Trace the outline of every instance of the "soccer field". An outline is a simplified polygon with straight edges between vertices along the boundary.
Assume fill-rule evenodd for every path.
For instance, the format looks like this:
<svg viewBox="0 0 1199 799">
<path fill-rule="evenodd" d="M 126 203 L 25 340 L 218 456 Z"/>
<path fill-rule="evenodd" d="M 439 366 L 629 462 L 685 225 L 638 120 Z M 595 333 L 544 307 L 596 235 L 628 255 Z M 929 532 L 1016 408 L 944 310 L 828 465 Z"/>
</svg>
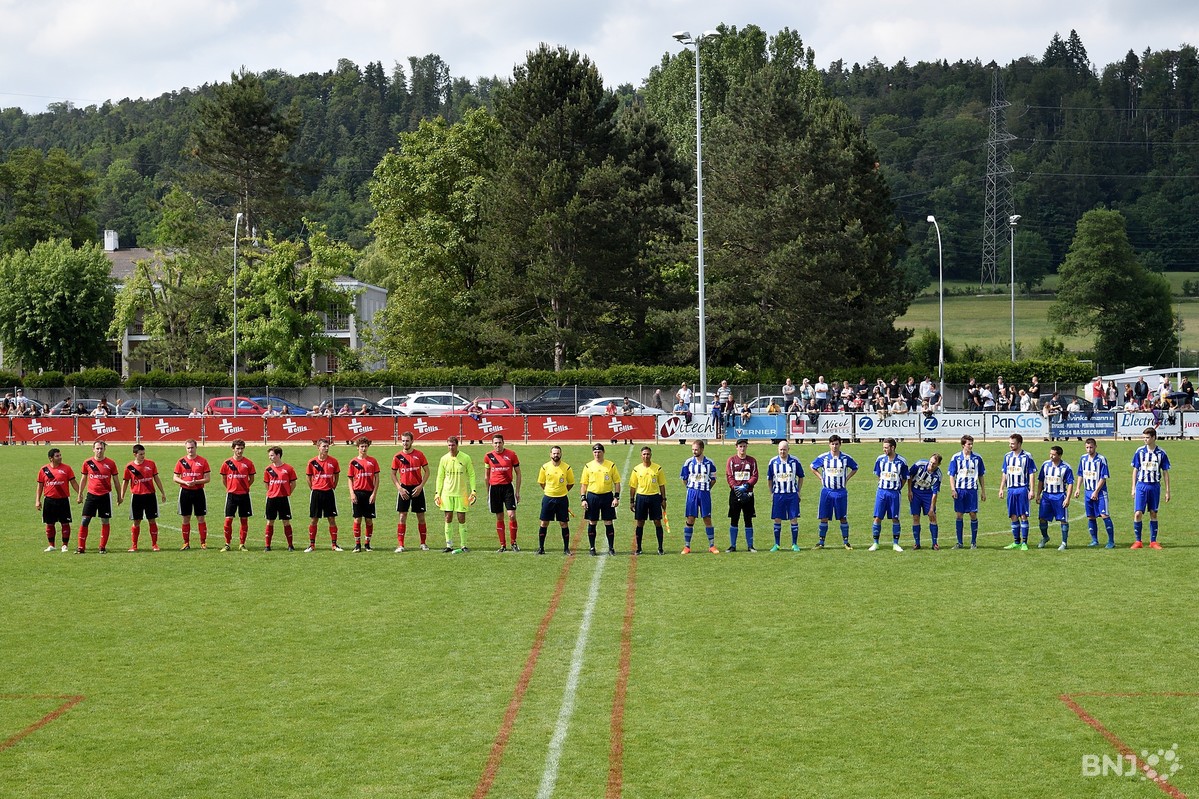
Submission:
<svg viewBox="0 0 1199 799">
<path fill-rule="evenodd" d="M 0 501 L 9 509 L 0 525 L 0 566 L 6 622 L 0 630 L 0 797 L 753 797 L 1142 797 L 1199 795 L 1199 677 L 1195 672 L 1199 617 L 1191 598 L 1199 568 L 1195 441 L 1162 441 L 1173 465 L 1172 501 L 1161 512 L 1162 551 L 1132 551 L 1128 461 L 1139 442 L 1107 442 L 1118 550 L 1090 549 L 1081 503 L 1071 506 L 1071 548 L 1014 552 L 997 486 L 1004 442 L 977 445 L 989 468 L 978 550 L 928 550 L 911 551 L 910 517 L 903 523 L 903 552 L 868 552 L 877 443 L 846 445 L 863 470 L 849 485 L 852 552 L 841 549 L 835 522 L 825 551 L 815 550 L 817 480 L 804 480 L 799 552 L 770 553 L 771 523 L 758 517 L 757 553 L 681 554 L 684 492 L 676 477 L 689 447 L 662 443 L 655 455 L 671 479 L 667 555 L 629 556 L 632 522 L 624 507 L 617 521 L 617 557 L 562 556 L 559 534 L 551 530 L 545 557 L 535 556 L 539 494 L 535 479 L 549 447 L 518 446 L 525 481 L 519 516 L 520 553 L 497 554 L 494 521 L 481 502 L 470 512 L 470 554 L 441 554 L 441 521 L 430 513 L 430 552 L 395 553 L 395 492 L 384 475 L 373 553 L 330 552 L 323 522 L 314 554 L 276 550 L 262 553 L 263 488 L 256 483 L 249 552 L 219 552 L 221 489 L 209 487 L 211 549 L 182 552 L 170 479 L 158 553 L 128 553 L 127 504 L 116 509 L 109 555 L 94 554 L 100 533 L 94 520 L 87 556 L 48 553 L 33 492 L 46 447 L 4 447 Z M 1152 782 L 1120 756 L 1159 753 L 1158 765 L 1182 765 L 1165 783 Z M 718 482 L 714 512 L 718 547 L 727 547 L 726 493 Z M 608 446 L 626 481 L 640 446 Z M 941 544 L 953 546 L 952 500 L 942 491 Z M 344 488 L 338 488 L 340 542 L 353 541 Z M 908 462 L 956 444 L 900 444 Z M 167 472 L 183 449 L 150 448 L 148 456 Z M 567 446 L 564 459 L 579 473 L 591 454 L 588 446 Z M 313 448 L 289 447 L 285 458 L 301 471 Z M 763 442 L 749 447 L 763 473 L 774 448 Z M 68 446 L 64 459 L 78 472 L 89 449 Z M 791 449 L 806 464 L 826 448 L 809 443 Z M 732 446 L 712 445 L 707 452 L 722 470 Z M 128 445 L 112 445 L 108 453 L 122 468 L 130 458 Z M 394 448 L 377 443 L 371 450 L 386 469 Z M 1076 466 L 1083 444 L 1065 442 L 1066 461 Z M 1047 441 L 1026 446 L 1039 463 L 1048 456 Z M 247 449 L 261 476 L 267 450 Z M 345 468 L 354 450 L 341 445 L 332 451 Z M 215 468 L 226 449 L 202 448 Z M 293 507 L 304 514 L 308 492 L 299 488 Z M 480 479 L 484 447 L 471 446 Z M 427 446 L 434 470 L 444 446 Z M 767 493 L 759 490 L 758 511 L 769 514 Z M 307 519 L 296 519 L 302 549 Z"/>
</svg>

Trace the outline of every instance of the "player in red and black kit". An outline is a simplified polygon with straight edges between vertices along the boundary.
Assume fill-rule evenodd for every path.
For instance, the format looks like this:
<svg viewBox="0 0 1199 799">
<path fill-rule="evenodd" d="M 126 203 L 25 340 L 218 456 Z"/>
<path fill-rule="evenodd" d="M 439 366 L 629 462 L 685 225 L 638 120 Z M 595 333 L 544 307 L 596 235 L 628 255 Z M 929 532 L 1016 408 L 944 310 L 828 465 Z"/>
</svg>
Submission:
<svg viewBox="0 0 1199 799">
<path fill-rule="evenodd" d="M 371 551 L 371 541 L 376 510 L 376 499 L 381 469 L 377 460 L 367 454 L 371 441 L 364 437 L 357 441 L 358 455 L 350 461 L 348 468 L 350 497 L 353 517 L 353 530 L 355 541 L 353 552 L 363 551 L 362 540 L 362 521 L 365 520 L 365 551 Z"/>
<path fill-rule="evenodd" d="M 289 552 L 294 551 L 293 538 L 292 517 L 290 498 L 299 477 L 292 466 L 282 462 L 283 450 L 278 446 L 273 446 L 268 449 L 269 465 L 264 472 L 264 477 L 267 487 L 267 496 L 265 512 L 266 522 L 264 540 L 264 551 L 271 551 L 274 521 L 279 518 L 283 523 Z"/>
<path fill-rule="evenodd" d="M 230 442 L 233 456 L 223 462 L 220 472 L 227 491 L 223 531 L 225 542 L 221 551 L 231 551 L 232 521 L 235 514 L 239 517 L 239 551 L 246 551 L 246 543 L 248 531 L 248 519 L 253 515 L 249 490 L 254 482 L 256 471 L 254 464 L 244 456 L 245 440 L 237 439 Z"/>
<path fill-rule="evenodd" d="M 516 508 L 520 498 L 521 476 L 519 460 L 514 451 L 506 449 L 504 437 L 498 433 L 492 436 L 494 450 L 483 457 L 485 482 L 488 486 L 490 511 L 495 514 L 497 535 L 500 545 L 499 552 L 508 551 L 504 528 L 504 517 L 506 512 L 508 523 L 508 528 L 512 551 L 518 552 Z"/>
<path fill-rule="evenodd" d="M 145 447 L 139 443 L 131 448 L 135 459 L 125 466 L 123 484 L 124 492 L 130 497 L 131 545 L 129 552 L 137 552 L 139 539 L 141 520 L 145 517 L 149 522 L 149 529 L 151 537 L 152 551 L 159 551 L 157 519 L 159 512 L 157 492 L 165 503 L 165 490 L 160 480 L 158 471 L 155 463 L 145 458 Z"/>
<path fill-rule="evenodd" d="M 206 497 L 204 486 L 211 480 L 211 470 L 208 462 L 204 457 L 197 454 L 197 443 L 193 438 L 185 441 L 186 455 L 177 462 L 174 469 L 173 481 L 180 486 L 179 500 L 179 513 L 182 518 L 181 529 L 183 541 L 182 550 L 190 550 L 191 516 L 196 515 L 201 549 L 206 549 L 207 528 L 206 521 Z"/>
<path fill-rule="evenodd" d="M 401 437 L 402 450 L 393 457 L 391 468 L 392 481 L 398 490 L 397 505 L 398 519 L 396 532 L 397 540 L 396 554 L 405 551 L 406 522 L 409 512 L 416 513 L 417 519 L 421 550 L 427 550 L 426 497 L 423 489 L 430 476 L 430 467 L 424 454 L 419 450 L 413 448 L 414 437 L 411 432 L 404 432 Z"/>
<path fill-rule="evenodd" d="M 70 466 L 62 463 L 62 454 L 60 448 L 53 448 L 48 451 L 49 463 L 41 468 L 38 473 L 35 506 L 42 514 L 48 545 L 45 552 L 56 551 L 55 540 L 55 524 L 59 524 L 61 528 L 62 552 L 68 552 L 71 518 L 70 496 L 72 492 L 78 493 L 79 486 L 75 473 Z"/>
<path fill-rule="evenodd" d="M 745 526 L 746 552 L 755 552 L 753 534 L 753 519 L 755 512 L 753 490 L 759 478 L 758 467 L 755 459 L 747 454 L 748 440 L 743 438 L 736 441 L 736 453 L 728 459 L 726 466 L 726 480 L 730 488 L 728 513 L 730 520 L 730 546 L 727 552 L 735 552 L 738 534 L 738 517 L 743 515 Z"/>
<path fill-rule="evenodd" d="M 102 519 L 101 538 L 99 552 L 104 555 L 110 532 L 110 521 L 112 513 L 111 494 L 115 489 L 118 506 L 122 502 L 123 496 L 120 484 L 116 480 L 119 473 L 116 463 L 110 458 L 105 457 L 106 441 L 96 441 L 93 446 L 93 456 L 85 461 L 81 470 L 85 482 L 80 485 L 76 500 L 83 503 L 81 514 L 81 524 L 77 534 L 77 554 L 85 554 L 88 529 L 91 518 L 97 516 Z M 83 498 L 86 489 L 86 502 Z"/>
<path fill-rule="evenodd" d="M 311 491 L 310 504 L 309 545 L 304 552 L 314 552 L 316 539 L 318 520 L 323 517 L 328 519 L 329 531 L 333 551 L 344 551 L 337 543 L 337 531 L 336 518 L 337 514 L 335 492 L 340 476 L 340 466 L 337 460 L 329 455 L 330 439 L 320 439 L 317 443 L 319 454 L 308 462 L 306 470 L 306 478 Z"/>
</svg>

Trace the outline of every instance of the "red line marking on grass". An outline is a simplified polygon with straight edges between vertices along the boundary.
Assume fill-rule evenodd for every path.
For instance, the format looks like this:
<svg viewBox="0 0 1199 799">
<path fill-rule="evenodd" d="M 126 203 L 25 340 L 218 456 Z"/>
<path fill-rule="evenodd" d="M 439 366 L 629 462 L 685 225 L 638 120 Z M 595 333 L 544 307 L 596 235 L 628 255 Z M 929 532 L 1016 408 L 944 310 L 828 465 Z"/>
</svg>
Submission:
<svg viewBox="0 0 1199 799">
<path fill-rule="evenodd" d="M 549 606 L 539 625 L 532 647 L 506 710 L 501 726 L 493 743 L 487 763 L 472 796 L 476 799 L 482 799 L 487 796 L 495 780 L 509 739 L 544 643 L 548 629 L 559 605 L 571 565 L 577 559 L 568 557 L 563 565 Z"/>
<path fill-rule="evenodd" d="M 1179 692 L 1145 693 L 1097 693 L 1062 694 L 1059 699 L 1085 723 L 1101 734 L 1122 756 L 1132 758 L 1140 770 L 1145 773 L 1146 778 L 1166 794 L 1175 799 L 1186 799 L 1186 795 L 1181 790 L 1165 781 L 1157 779 L 1151 767 L 1146 763 L 1121 739 L 1078 704 L 1073 697 L 1134 698 L 1149 696 L 1179 697 L 1186 696 L 1199 696 L 1199 694 Z"/>
<path fill-rule="evenodd" d="M 605 795 L 606 799 L 621 799 L 623 787 L 623 742 L 624 714 L 628 680 L 630 672 L 631 634 L 635 604 L 636 571 L 637 557 L 629 560 L 628 580 L 625 612 L 621 635 L 620 656 L 610 726 L 610 748 L 608 781 Z"/>
<path fill-rule="evenodd" d="M 17 699 L 28 700 L 34 700 L 53 699 L 66 700 L 56 709 L 12 736 L 6 740 L 0 743 L 0 752 L 8 749 L 24 738 L 55 720 L 77 704 L 84 700 L 85 696 L 79 695 L 0 695 L 0 699 L 11 700 Z"/>
</svg>

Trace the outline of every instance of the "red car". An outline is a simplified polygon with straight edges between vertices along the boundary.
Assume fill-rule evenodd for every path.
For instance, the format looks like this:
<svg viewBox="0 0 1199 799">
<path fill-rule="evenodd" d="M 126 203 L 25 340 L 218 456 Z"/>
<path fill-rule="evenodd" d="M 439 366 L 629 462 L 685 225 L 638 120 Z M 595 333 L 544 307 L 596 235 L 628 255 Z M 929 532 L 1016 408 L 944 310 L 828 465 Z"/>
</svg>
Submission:
<svg viewBox="0 0 1199 799">
<path fill-rule="evenodd" d="M 233 415 L 233 396 L 213 397 L 207 403 L 204 410 L 205 414 L 212 415 Z M 266 409 L 265 407 L 247 397 L 238 397 L 237 415 L 247 415 L 262 416 Z"/>
<path fill-rule="evenodd" d="M 448 415 L 468 415 L 477 414 L 485 416 L 504 415 L 517 415 L 518 411 L 511 400 L 503 398 L 483 397 L 475 400 L 470 407 L 458 410 L 450 411 Z"/>
</svg>

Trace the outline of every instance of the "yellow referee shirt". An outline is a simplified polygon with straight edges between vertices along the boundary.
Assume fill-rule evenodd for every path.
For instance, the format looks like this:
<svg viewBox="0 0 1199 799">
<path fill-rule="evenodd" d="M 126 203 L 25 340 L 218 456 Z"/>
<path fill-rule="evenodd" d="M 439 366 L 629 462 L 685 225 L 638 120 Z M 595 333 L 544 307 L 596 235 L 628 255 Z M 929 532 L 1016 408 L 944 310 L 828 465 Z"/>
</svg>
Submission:
<svg viewBox="0 0 1199 799">
<path fill-rule="evenodd" d="M 545 495 L 549 497 L 559 497 L 566 496 L 571 487 L 575 486 L 575 479 L 572 467 L 562 462 L 556 465 L 552 461 L 548 461 L 539 469 L 538 483 L 543 487 Z"/>
<path fill-rule="evenodd" d="M 631 472 L 629 484 L 633 493 L 637 495 L 643 495 L 660 494 L 666 483 L 664 472 L 659 464 L 652 463 L 648 466 L 642 463 L 637 465 Z"/>
<path fill-rule="evenodd" d="M 616 486 L 620 485 L 621 479 L 618 469 L 612 461 L 605 460 L 602 464 L 592 460 L 582 469 L 581 486 L 581 492 L 586 493 L 605 494 L 614 492 Z"/>
</svg>

